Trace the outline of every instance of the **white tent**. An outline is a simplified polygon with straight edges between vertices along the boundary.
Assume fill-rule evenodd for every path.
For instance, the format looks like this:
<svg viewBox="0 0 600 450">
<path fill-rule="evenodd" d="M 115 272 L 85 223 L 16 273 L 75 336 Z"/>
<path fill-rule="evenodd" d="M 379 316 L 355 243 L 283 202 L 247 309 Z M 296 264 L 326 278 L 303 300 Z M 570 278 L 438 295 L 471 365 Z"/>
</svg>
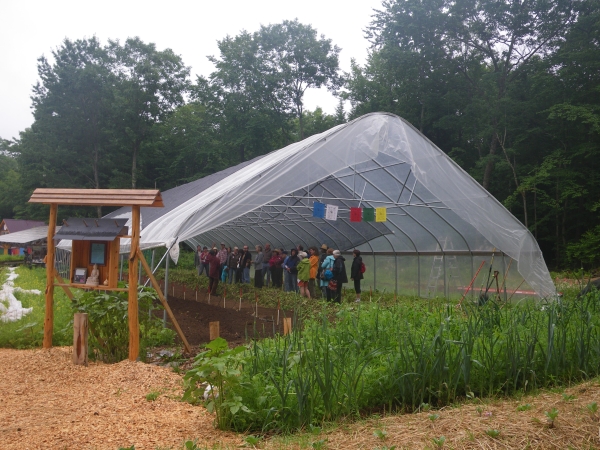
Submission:
<svg viewBox="0 0 600 450">
<path fill-rule="evenodd" d="M 540 297 L 554 296 L 555 289 L 538 245 L 529 231 L 492 196 L 436 146 L 403 119 L 388 113 L 373 113 L 221 172 L 162 193 L 165 208 L 142 208 L 141 245 L 146 248 L 168 245 L 176 240 L 191 245 L 225 242 L 229 245 L 270 243 L 277 247 L 291 248 L 297 244 L 318 245 L 325 243 L 344 252 L 357 248 L 373 259 L 366 265 L 372 267 L 373 285 L 399 291 L 398 280 L 420 295 L 436 289 L 440 278 L 446 295 L 453 280 L 461 290 L 466 286 L 482 260 L 497 257 L 495 264 L 503 278 L 510 259 L 528 286 Z M 386 222 L 350 222 L 349 207 L 387 208 Z M 339 206 L 338 219 L 334 221 L 312 217 L 314 201 Z M 106 217 L 126 217 L 130 212 L 123 208 Z"/>
</svg>

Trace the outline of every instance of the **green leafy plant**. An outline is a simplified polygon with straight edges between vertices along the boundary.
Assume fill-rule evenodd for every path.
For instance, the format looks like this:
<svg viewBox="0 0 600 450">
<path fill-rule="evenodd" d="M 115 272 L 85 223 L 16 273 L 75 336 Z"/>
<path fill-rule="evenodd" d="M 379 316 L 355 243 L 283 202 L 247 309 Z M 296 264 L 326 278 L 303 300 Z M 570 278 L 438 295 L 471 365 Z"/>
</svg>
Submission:
<svg viewBox="0 0 600 450">
<path fill-rule="evenodd" d="M 586 406 L 587 410 L 589 411 L 592 416 L 594 416 L 597 414 L 598 410 L 598 406 L 597 402 L 592 402 Z"/>
<path fill-rule="evenodd" d="M 480 416 L 481 416 L 483 412 L 483 408 L 479 406 L 477 408 L 476 406 L 476 411 L 479 417 Z"/>
<path fill-rule="evenodd" d="M 184 442 L 184 450 L 200 450 L 200 449 L 197 444 L 197 442 L 196 440 L 192 441 L 193 440 L 188 440 Z"/>
<path fill-rule="evenodd" d="M 153 390 L 145 396 L 145 399 L 148 401 L 155 401 L 161 394 L 161 392 L 159 391 Z"/>
<path fill-rule="evenodd" d="M 316 441 L 311 443 L 311 447 L 316 450 L 321 450 L 326 448 L 326 445 L 327 439 L 322 439 L 318 441 Z"/>
<path fill-rule="evenodd" d="M 432 438 L 432 440 L 434 444 L 437 448 L 441 448 L 443 447 L 446 440 L 445 436 L 441 436 L 437 438 Z"/>
<path fill-rule="evenodd" d="M 248 408 L 242 404 L 242 397 L 232 394 L 228 396 L 228 391 L 233 393 L 239 383 L 240 367 L 241 362 L 239 356 L 245 349 L 241 347 L 229 349 L 226 339 L 218 338 L 205 345 L 206 351 L 201 353 L 196 356 L 193 369 L 187 372 L 184 378 L 185 388 L 183 400 L 193 403 L 201 403 L 206 395 L 206 406 L 209 412 L 215 412 L 217 428 L 227 429 L 232 419 L 239 411 L 250 412 Z"/>
<path fill-rule="evenodd" d="M 485 431 L 486 435 L 487 435 L 495 439 L 496 438 L 498 438 L 500 434 L 500 431 L 496 429 L 488 429 Z"/>
<path fill-rule="evenodd" d="M 90 358 L 98 359 L 108 362 L 116 362 L 127 358 L 129 345 L 128 310 L 128 293 L 119 291 L 93 291 L 78 292 L 73 302 L 73 309 L 77 312 L 88 313 L 90 338 L 89 343 Z M 145 356 L 148 344 L 156 345 L 169 340 L 172 345 L 173 337 L 173 331 L 165 332 L 161 320 L 153 316 L 149 318 L 148 314 L 139 314 L 140 332 L 142 338 L 140 344 L 140 354 Z M 142 288 L 138 295 L 138 306 L 143 311 L 147 311 L 152 307 L 159 310 L 157 292 L 150 288 Z"/>
<path fill-rule="evenodd" d="M 532 407 L 531 405 L 527 403 L 528 404 L 519 405 L 516 410 L 521 412 L 523 411 L 527 411 L 531 409 Z"/>
<path fill-rule="evenodd" d="M 438 414 L 430 414 L 428 417 L 430 421 L 434 422 L 435 421 L 438 419 L 439 419 L 440 415 Z"/>
<path fill-rule="evenodd" d="M 374 436 L 382 440 L 383 440 L 387 439 L 388 435 L 387 431 L 378 429 L 373 432 L 373 434 Z"/>
<path fill-rule="evenodd" d="M 564 393 L 562 395 L 563 401 L 568 402 L 572 401 L 576 399 L 576 396 Z"/>
<path fill-rule="evenodd" d="M 253 447 L 251 448 L 256 448 L 259 444 L 261 442 L 261 438 L 258 436 L 250 435 L 245 437 L 244 441 L 246 446 Z"/>
<path fill-rule="evenodd" d="M 549 411 L 545 411 L 545 414 L 548 420 L 548 427 L 553 429 L 555 425 L 555 421 L 558 416 L 559 411 L 555 408 L 553 408 L 553 409 Z"/>
</svg>

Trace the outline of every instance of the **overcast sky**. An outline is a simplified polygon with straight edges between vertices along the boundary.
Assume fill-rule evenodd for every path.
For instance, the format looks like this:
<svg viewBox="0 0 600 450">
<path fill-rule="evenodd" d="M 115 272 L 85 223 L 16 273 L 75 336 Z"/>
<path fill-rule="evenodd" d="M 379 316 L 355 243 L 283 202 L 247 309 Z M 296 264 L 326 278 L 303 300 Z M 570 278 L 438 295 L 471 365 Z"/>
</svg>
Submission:
<svg viewBox="0 0 600 450">
<path fill-rule="evenodd" d="M 6 139 L 14 138 L 33 122 L 30 106 L 31 87 L 37 80 L 37 58 L 43 55 L 50 56 L 51 50 L 59 46 L 64 38 L 77 39 L 96 36 L 105 44 L 108 38 L 124 40 L 128 37 L 139 36 L 143 41 L 156 43 L 158 49 L 170 48 L 182 57 L 185 64 L 191 67 L 192 79 L 198 74 L 209 75 L 213 70 L 213 65 L 207 60 L 206 55 L 218 55 L 216 41 L 228 35 L 237 35 L 242 28 L 253 33 L 261 24 L 278 23 L 284 20 L 298 18 L 301 23 L 310 24 L 341 48 L 340 61 L 342 70 L 349 70 L 351 57 L 363 64 L 367 54 L 368 43 L 363 31 L 370 22 L 373 10 L 381 7 L 381 0 L 356 0 L 352 2 L 337 0 L 303 0 L 294 2 L 278 0 L 234 1 L 149 1 L 111 0 L 92 2 L 58 0 L 54 1 L 0 0 L 0 15 L 2 19 L 0 30 L 0 137 Z M 320 105 L 326 112 L 333 113 L 337 100 L 325 90 L 314 90 L 306 92 L 305 103 L 310 110 Z"/>
</svg>

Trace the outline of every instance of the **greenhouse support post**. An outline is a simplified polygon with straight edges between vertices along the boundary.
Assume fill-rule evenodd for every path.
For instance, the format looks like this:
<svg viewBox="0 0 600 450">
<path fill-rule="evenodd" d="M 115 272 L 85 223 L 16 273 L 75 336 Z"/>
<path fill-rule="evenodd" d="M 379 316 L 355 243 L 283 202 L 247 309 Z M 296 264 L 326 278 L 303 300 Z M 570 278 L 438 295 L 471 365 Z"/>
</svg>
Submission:
<svg viewBox="0 0 600 450">
<path fill-rule="evenodd" d="M 169 264 L 169 258 L 170 260 L 168 249 L 166 253 L 165 280 L 164 285 L 165 299 L 168 303 L 168 286 Z M 167 313 L 165 309 L 163 312 L 163 326 L 166 327 L 167 315 Z"/>
</svg>

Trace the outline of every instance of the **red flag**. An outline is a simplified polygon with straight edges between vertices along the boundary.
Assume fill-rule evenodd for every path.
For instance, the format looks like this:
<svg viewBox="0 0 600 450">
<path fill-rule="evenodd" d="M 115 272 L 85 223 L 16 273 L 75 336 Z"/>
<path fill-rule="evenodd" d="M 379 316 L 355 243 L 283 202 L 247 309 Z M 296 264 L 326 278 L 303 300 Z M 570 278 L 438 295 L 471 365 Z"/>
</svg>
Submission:
<svg viewBox="0 0 600 450">
<path fill-rule="evenodd" d="M 361 222 L 362 218 L 362 208 L 355 207 L 351 207 L 350 210 L 350 222 Z"/>
</svg>

